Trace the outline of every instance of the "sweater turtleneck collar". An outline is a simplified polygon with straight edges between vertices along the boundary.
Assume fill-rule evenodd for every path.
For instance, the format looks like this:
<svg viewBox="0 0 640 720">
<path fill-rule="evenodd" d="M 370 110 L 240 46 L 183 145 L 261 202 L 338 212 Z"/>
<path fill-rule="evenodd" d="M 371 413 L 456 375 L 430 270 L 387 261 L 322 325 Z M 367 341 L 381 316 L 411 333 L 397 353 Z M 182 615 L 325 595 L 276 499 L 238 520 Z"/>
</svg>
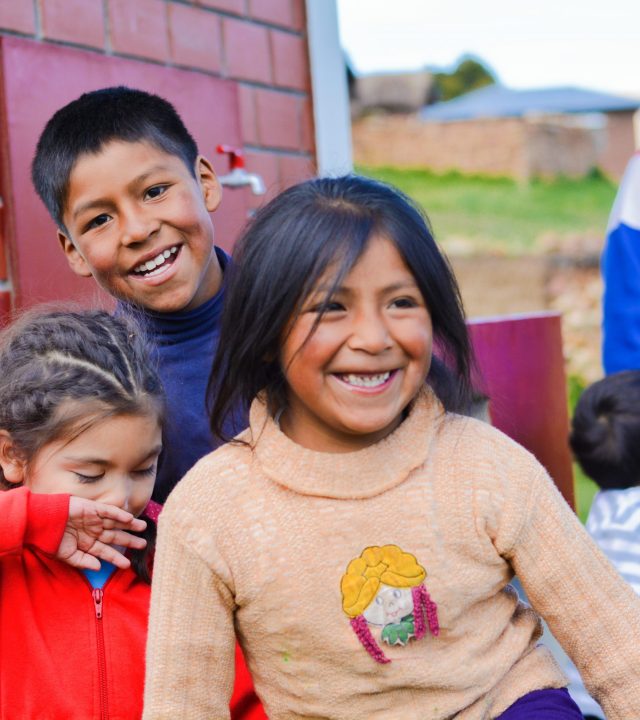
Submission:
<svg viewBox="0 0 640 720">
<path fill-rule="evenodd" d="M 431 390 L 425 389 L 414 401 L 405 420 L 387 437 L 371 446 L 354 452 L 340 453 L 318 452 L 304 448 L 288 438 L 269 414 L 263 399 L 259 397 L 252 403 L 250 414 L 250 436 L 255 439 L 255 454 L 262 471 L 273 481 L 293 491 L 304 495 L 342 499 L 359 499 L 375 496 L 403 482 L 413 470 L 425 462 L 436 427 L 444 416 L 444 410 Z"/>
</svg>

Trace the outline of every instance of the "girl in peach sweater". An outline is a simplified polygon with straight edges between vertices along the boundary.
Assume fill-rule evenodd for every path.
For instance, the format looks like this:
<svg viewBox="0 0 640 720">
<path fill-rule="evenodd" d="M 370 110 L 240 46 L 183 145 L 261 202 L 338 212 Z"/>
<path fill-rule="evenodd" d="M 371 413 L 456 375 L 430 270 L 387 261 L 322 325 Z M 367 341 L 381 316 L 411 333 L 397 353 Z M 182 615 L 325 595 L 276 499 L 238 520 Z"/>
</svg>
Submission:
<svg viewBox="0 0 640 720">
<path fill-rule="evenodd" d="M 269 718 L 524 720 L 575 720 L 582 716 L 564 688 L 568 682 L 539 640 L 541 613 L 582 672 L 588 687 L 613 720 L 640 718 L 640 602 L 592 542 L 543 469 L 531 455 L 492 427 L 465 416 L 470 396 L 470 347 L 457 286 L 421 212 L 400 192 L 372 180 L 351 176 L 310 181 L 290 189 L 262 209 L 237 247 L 229 281 L 221 340 L 211 376 L 220 380 L 211 390 L 213 427 L 218 434 L 231 408 L 250 403 L 250 427 L 233 441 L 200 461 L 174 490 L 161 517 L 152 599 L 145 706 L 145 718 L 227 718 L 233 675 L 234 635 L 238 637 Z M 517 573 L 535 609 L 522 605 L 508 581 Z"/>
</svg>

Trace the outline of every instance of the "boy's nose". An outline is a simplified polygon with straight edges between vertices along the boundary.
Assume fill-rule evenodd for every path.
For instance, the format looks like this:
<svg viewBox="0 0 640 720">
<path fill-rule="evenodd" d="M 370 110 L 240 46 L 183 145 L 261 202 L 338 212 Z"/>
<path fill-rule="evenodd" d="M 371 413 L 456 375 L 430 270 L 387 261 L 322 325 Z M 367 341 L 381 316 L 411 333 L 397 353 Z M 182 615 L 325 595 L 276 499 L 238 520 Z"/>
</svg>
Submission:
<svg viewBox="0 0 640 720">
<path fill-rule="evenodd" d="M 131 212 L 122 219 L 122 229 L 121 238 L 122 244 L 127 245 L 144 242 L 146 240 L 158 230 L 159 226 L 158 222 L 142 213 Z"/>
</svg>

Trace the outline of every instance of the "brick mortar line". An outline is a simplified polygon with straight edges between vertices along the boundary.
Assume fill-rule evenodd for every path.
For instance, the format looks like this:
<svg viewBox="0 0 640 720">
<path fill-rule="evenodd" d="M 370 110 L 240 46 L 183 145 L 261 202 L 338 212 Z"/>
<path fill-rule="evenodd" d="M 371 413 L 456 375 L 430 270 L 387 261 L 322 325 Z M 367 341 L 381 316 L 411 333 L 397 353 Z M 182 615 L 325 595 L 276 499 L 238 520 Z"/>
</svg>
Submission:
<svg viewBox="0 0 640 720">
<path fill-rule="evenodd" d="M 242 147 L 247 152 L 253 152 L 264 155 L 271 154 L 281 157 L 291 157 L 305 159 L 313 159 L 313 154 L 309 151 L 299 151 L 279 148 L 271 146 L 247 144 L 245 143 Z"/>
<path fill-rule="evenodd" d="M 252 89 L 269 90 L 285 95 L 297 97 L 304 99 L 311 97 L 311 88 L 304 90 L 274 85 L 270 85 L 256 81 L 248 80 L 240 78 L 228 78 Z"/>
<path fill-rule="evenodd" d="M 34 24 L 35 28 L 34 37 L 41 39 L 43 38 L 43 28 L 42 19 L 41 0 L 33 0 L 34 14 Z"/>
<path fill-rule="evenodd" d="M 110 55 L 114 52 L 113 51 L 111 40 L 111 27 L 109 11 L 109 0 L 102 0 L 103 13 L 104 35 L 104 42 L 105 54 Z"/>
</svg>

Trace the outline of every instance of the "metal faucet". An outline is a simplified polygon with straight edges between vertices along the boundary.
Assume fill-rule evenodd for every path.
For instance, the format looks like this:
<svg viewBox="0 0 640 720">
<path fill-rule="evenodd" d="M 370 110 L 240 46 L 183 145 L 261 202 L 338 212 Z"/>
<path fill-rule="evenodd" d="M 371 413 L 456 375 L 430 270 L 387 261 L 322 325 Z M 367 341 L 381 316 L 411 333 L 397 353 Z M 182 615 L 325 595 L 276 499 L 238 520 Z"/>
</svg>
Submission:
<svg viewBox="0 0 640 720">
<path fill-rule="evenodd" d="M 238 148 L 226 145 L 217 145 L 217 152 L 221 154 L 227 154 L 229 157 L 229 173 L 225 175 L 219 175 L 218 179 L 221 185 L 232 188 L 236 188 L 250 186 L 254 195 L 263 195 L 266 191 L 263 179 L 260 175 L 253 173 L 248 173 L 245 168 L 243 151 Z"/>
</svg>

